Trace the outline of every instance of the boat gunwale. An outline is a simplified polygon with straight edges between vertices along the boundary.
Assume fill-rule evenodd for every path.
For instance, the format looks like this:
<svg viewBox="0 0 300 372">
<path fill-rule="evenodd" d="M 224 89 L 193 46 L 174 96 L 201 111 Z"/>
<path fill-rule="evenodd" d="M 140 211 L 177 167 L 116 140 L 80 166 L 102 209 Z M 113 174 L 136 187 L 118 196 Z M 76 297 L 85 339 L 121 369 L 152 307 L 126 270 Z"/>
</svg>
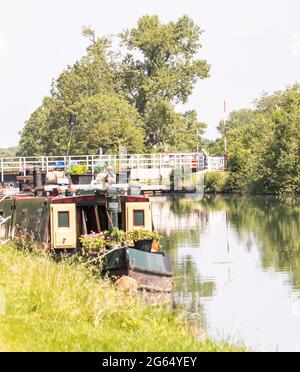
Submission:
<svg viewBox="0 0 300 372">
<path fill-rule="evenodd" d="M 171 277 L 173 277 L 173 273 L 171 272 L 163 272 L 154 270 L 144 269 L 140 268 L 135 266 L 129 265 L 129 270 L 131 270 L 135 272 L 144 273 L 149 273 L 156 276 Z"/>
<path fill-rule="evenodd" d="M 171 279 L 174 275 L 174 273 L 170 271 L 165 271 L 165 272 L 141 268 L 137 266 L 131 265 L 129 261 L 129 249 L 139 251 L 137 252 L 142 252 L 146 254 L 159 255 L 166 257 L 163 252 L 145 252 L 134 249 L 136 248 L 126 247 L 118 247 L 104 254 L 102 258 L 105 259 L 106 256 L 117 251 L 125 251 L 126 255 L 127 268 L 130 270 L 141 273 L 148 273 L 151 275 L 166 277 L 171 277 Z M 113 268 L 107 268 L 107 271 L 115 269 Z"/>
</svg>

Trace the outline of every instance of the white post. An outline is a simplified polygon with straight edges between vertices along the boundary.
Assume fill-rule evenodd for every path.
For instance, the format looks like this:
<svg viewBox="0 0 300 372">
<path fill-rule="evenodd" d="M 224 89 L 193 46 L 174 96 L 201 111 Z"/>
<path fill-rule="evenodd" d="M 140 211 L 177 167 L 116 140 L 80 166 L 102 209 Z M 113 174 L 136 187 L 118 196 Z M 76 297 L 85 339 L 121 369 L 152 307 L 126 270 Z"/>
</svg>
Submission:
<svg viewBox="0 0 300 372">
<path fill-rule="evenodd" d="M 24 156 L 23 161 L 23 173 L 25 177 L 26 175 L 26 159 Z"/>
<path fill-rule="evenodd" d="M 1 182 L 3 185 L 4 181 L 4 169 L 3 158 L 1 158 Z"/>
<path fill-rule="evenodd" d="M 94 177 L 95 172 L 94 157 L 94 156 L 93 154 L 91 158 L 92 164 L 92 174 Z"/>
</svg>

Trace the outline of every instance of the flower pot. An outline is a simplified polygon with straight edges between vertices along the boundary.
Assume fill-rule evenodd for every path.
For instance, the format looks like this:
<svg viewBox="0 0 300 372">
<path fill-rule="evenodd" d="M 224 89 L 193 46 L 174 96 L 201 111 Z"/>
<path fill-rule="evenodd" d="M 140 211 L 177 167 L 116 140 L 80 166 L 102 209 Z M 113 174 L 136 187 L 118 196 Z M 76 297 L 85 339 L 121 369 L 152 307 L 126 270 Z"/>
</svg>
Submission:
<svg viewBox="0 0 300 372">
<path fill-rule="evenodd" d="M 92 180 L 93 180 L 93 176 L 89 174 L 79 175 L 74 174 L 70 176 L 73 184 L 76 185 L 86 185 L 91 184 Z"/>
<path fill-rule="evenodd" d="M 138 240 L 140 241 L 135 241 L 135 249 L 146 252 L 151 252 L 151 251 L 153 240 Z"/>
<path fill-rule="evenodd" d="M 88 248 L 90 249 L 85 249 L 86 253 L 94 255 L 99 255 L 103 254 L 103 249 L 102 251 L 96 248 Z"/>
</svg>

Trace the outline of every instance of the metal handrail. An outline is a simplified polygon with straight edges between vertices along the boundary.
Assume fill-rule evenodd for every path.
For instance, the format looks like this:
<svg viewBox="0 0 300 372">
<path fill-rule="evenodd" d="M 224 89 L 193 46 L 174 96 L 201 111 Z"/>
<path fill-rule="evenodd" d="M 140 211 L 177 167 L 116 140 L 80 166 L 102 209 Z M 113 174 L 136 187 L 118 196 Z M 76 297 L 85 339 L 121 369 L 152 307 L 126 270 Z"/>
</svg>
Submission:
<svg viewBox="0 0 300 372">
<path fill-rule="evenodd" d="M 98 155 L 54 156 L 26 157 L 18 157 L 0 158 L 0 182 L 4 181 L 4 174 L 11 172 L 18 172 L 26 175 L 26 171 L 38 166 L 44 171 L 50 171 L 59 168 L 64 168 L 73 164 L 85 164 L 89 170 L 94 174 L 96 167 L 106 163 L 114 167 L 122 170 L 145 169 L 181 168 L 185 167 L 189 168 L 197 155 L 199 168 L 204 168 L 204 155 L 201 153 L 162 153 L 158 154 L 144 154 Z M 224 168 L 225 162 L 224 158 L 212 158 L 208 158 L 209 167 L 219 169 Z"/>
</svg>

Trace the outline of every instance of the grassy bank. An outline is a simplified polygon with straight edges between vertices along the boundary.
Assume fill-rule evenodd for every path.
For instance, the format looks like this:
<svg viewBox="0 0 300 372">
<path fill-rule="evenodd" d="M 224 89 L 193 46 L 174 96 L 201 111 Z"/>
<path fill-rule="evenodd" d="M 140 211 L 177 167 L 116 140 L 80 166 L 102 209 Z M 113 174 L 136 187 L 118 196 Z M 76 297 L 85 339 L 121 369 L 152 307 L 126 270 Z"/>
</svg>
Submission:
<svg viewBox="0 0 300 372">
<path fill-rule="evenodd" d="M 85 268 L 64 263 L 55 263 L 48 258 L 30 254 L 21 253 L 11 246 L 0 246 L 0 293 L 6 297 L 6 308 L 5 315 L 0 315 L 0 351 L 233 351 L 233 348 L 225 344 L 216 344 L 210 341 L 198 342 L 197 335 L 188 326 L 183 319 L 176 317 L 165 307 L 151 307 L 139 299 L 119 292 L 108 283 L 102 280 L 97 280 Z"/>
</svg>

